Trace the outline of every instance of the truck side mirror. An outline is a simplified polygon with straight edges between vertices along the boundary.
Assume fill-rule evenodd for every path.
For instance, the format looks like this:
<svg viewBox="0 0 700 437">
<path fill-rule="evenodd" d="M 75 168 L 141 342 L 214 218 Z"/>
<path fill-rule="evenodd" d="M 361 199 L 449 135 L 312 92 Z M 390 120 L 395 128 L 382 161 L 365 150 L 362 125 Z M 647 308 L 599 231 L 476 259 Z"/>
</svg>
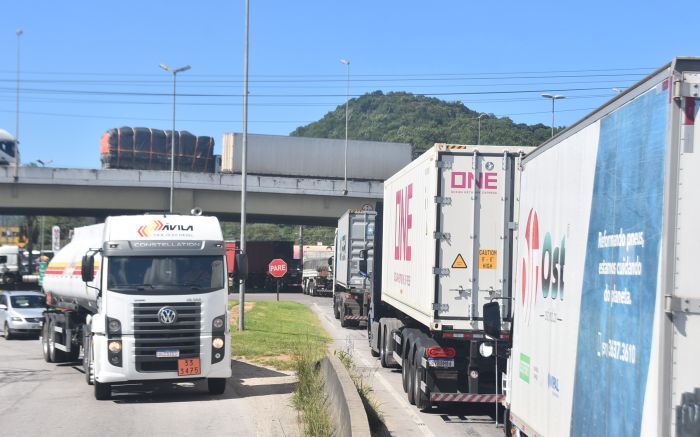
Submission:
<svg viewBox="0 0 700 437">
<path fill-rule="evenodd" d="M 361 250 L 360 252 L 360 256 L 361 258 L 359 262 L 359 269 L 362 274 L 367 275 L 368 268 L 367 263 L 367 250 Z"/>
<path fill-rule="evenodd" d="M 484 330 L 487 335 L 495 339 L 499 339 L 501 332 L 501 324 L 500 307 L 499 303 L 494 301 L 483 305 L 483 316 Z"/>
<path fill-rule="evenodd" d="M 329 257 L 328 259 L 328 263 L 329 267 L 332 267 L 333 265 L 333 261 L 334 257 Z"/>
<path fill-rule="evenodd" d="M 240 281 L 241 280 L 245 281 L 248 276 L 248 258 L 246 253 L 239 253 L 235 255 L 235 260 L 234 275 L 238 277 Z"/>
<path fill-rule="evenodd" d="M 92 282 L 94 279 L 94 254 L 87 254 L 82 257 L 81 274 L 83 282 Z"/>
</svg>

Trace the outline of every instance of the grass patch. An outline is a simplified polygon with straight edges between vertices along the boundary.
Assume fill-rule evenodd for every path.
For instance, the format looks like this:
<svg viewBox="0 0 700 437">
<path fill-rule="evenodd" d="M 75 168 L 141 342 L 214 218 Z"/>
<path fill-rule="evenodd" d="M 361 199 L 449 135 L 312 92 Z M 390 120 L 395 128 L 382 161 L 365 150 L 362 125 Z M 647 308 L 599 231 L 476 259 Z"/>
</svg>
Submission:
<svg viewBox="0 0 700 437">
<path fill-rule="evenodd" d="M 335 354 L 341 362 L 346 368 L 355 386 L 360 397 L 367 415 L 371 433 L 374 436 L 384 436 L 389 434 L 384 423 L 383 415 L 380 410 L 379 405 L 372 395 L 372 388 L 365 381 L 352 358 L 350 351 L 336 351 Z"/>
<path fill-rule="evenodd" d="M 230 302 L 230 316 L 232 336 L 232 348 L 234 356 L 282 370 L 294 370 L 298 379 L 292 399 L 293 406 L 300 412 L 304 437 L 325 437 L 333 434 L 333 426 L 326 408 L 326 398 L 318 362 L 326 354 L 329 337 L 322 327 L 316 315 L 305 305 L 293 302 L 257 301 L 251 306 L 246 301 L 245 312 L 245 330 L 241 332 L 237 330 L 238 302 Z"/>
<path fill-rule="evenodd" d="M 257 301 L 251 309 L 246 311 L 245 324 L 247 328 L 243 331 L 238 331 L 236 326 L 232 326 L 232 347 L 234 356 L 283 370 L 290 370 L 295 368 L 295 356 L 299 355 L 300 351 L 309 356 L 320 357 L 324 355 L 326 350 L 326 345 L 330 339 L 321 326 L 319 320 L 309 308 L 302 304 L 293 302 Z"/>
<path fill-rule="evenodd" d="M 323 356 L 313 349 L 304 350 L 299 348 L 293 362 L 298 380 L 293 397 L 293 403 L 296 409 L 301 412 L 303 435 L 307 437 L 324 437 L 333 435 L 333 426 L 326 406 L 327 400 L 324 389 L 324 382 L 320 372 L 319 359 Z"/>
</svg>

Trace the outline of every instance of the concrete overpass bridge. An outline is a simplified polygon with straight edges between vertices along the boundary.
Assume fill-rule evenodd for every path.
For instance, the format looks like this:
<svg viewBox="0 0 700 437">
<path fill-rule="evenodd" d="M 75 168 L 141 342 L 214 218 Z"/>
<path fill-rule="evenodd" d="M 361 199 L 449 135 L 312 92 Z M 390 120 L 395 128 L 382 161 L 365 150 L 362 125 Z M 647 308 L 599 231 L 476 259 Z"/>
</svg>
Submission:
<svg viewBox="0 0 700 437">
<path fill-rule="evenodd" d="M 31 167 L 21 167 L 16 182 L 13 167 L 0 167 L 0 215 L 47 215 L 103 217 L 109 215 L 167 211 L 169 205 L 170 171 L 105 169 L 74 169 Z M 313 225 L 335 225 L 339 216 L 348 209 L 361 207 L 365 204 L 373 205 L 383 196 L 383 183 L 378 181 L 366 181 L 348 180 L 348 194 L 343 196 L 344 183 L 342 179 L 324 179 L 247 175 L 247 209 L 249 222 L 260 222 Z M 241 175 L 235 174 L 175 172 L 174 212 L 188 214 L 193 207 L 200 207 L 207 215 L 217 215 L 221 220 L 240 221 Z"/>
</svg>

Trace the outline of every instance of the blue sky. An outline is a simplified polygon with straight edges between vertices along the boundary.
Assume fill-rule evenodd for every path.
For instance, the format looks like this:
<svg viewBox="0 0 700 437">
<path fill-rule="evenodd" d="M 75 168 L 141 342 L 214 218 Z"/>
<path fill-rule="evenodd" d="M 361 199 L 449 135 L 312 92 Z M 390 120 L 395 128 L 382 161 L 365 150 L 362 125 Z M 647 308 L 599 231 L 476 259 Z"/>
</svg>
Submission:
<svg viewBox="0 0 700 437">
<path fill-rule="evenodd" d="M 346 67 L 338 62 L 342 57 L 351 60 L 350 95 L 355 96 L 376 90 L 432 94 L 449 101 L 461 100 L 472 109 L 510 118 L 521 123 L 551 123 L 551 103 L 540 96 L 540 92 L 555 91 L 568 97 L 557 102 L 557 125 L 569 125 L 614 96 L 613 88 L 625 88 L 678 55 L 699 55 L 696 26 L 680 25 L 678 12 L 696 9 L 690 1 L 675 2 L 673 8 L 660 1 L 512 1 L 490 2 L 460 1 L 311 1 L 251 0 L 249 133 L 288 134 L 298 126 L 314 121 L 345 102 Z M 6 1 L 0 19 L 0 127 L 15 133 L 16 28 L 22 28 L 21 47 L 20 139 L 23 163 L 39 159 L 56 167 L 99 168 L 99 139 L 107 129 L 120 126 L 138 126 L 168 129 L 172 122 L 171 90 L 172 76 L 157 67 L 160 62 L 177 67 L 189 63 L 193 69 L 178 76 L 177 128 L 214 137 L 218 154 L 223 132 L 242 131 L 244 1 L 118 1 L 27 1 Z M 527 93 L 494 94 L 505 91 L 531 91 Z"/>
</svg>

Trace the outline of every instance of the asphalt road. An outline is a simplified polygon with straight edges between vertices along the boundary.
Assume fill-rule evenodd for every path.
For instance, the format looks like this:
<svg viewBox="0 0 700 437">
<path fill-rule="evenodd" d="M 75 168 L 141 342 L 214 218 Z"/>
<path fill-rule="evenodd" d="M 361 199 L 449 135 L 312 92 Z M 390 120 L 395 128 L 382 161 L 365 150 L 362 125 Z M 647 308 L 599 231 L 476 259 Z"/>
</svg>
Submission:
<svg viewBox="0 0 700 437">
<path fill-rule="evenodd" d="M 502 437 L 504 433 L 502 426 L 496 427 L 495 420 L 495 408 L 493 404 L 483 405 L 456 405 L 448 407 L 434 408 L 429 412 L 421 412 L 414 406 L 409 403 L 402 387 L 400 369 L 383 369 L 378 360 L 370 355 L 366 329 L 352 328 L 348 329 L 340 327 L 339 321 L 334 318 L 332 310 L 332 297 L 312 297 L 297 293 L 280 293 L 280 300 L 300 302 L 310 306 L 319 317 L 324 327 L 333 339 L 336 350 L 349 351 L 358 367 L 365 376 L 365 380 L 371 385 L 376 399 L 379 403 L 389 434 L 393 436 L 406 437 L 418 436 L 429 437 L 471 436 L 476 437 Z M 276 300 L 276 293 L 248 293 L 245 301 L 266 300 Z M 232 294 L 231 299 L 237 299 L 239 294 Z"/>
<path fill-rule="evenodd" d="M 218 397 L 207 394 L 206 383 L 184 384 L 152 384 L 141 386 L 127 386 L 116 389 L 112 401 L 98 401 L 94 399 L 92 387 L 87 385 L 79 363 L 51 364 L 44 361 L 39 340 L 6 340 L 0 337 L 0 434 L 10 436 L 64 436 L 69 435 L 92 436 L 161 436 L 165 437 L 186 436 L 292 436 L 299 435 L 295 412 L 290 405 L 290 396 L 294 389 L 295 377 L 239 361 L 232 362 L 234 376 L 229 380 L 226 392 Z"/>
</svg>

